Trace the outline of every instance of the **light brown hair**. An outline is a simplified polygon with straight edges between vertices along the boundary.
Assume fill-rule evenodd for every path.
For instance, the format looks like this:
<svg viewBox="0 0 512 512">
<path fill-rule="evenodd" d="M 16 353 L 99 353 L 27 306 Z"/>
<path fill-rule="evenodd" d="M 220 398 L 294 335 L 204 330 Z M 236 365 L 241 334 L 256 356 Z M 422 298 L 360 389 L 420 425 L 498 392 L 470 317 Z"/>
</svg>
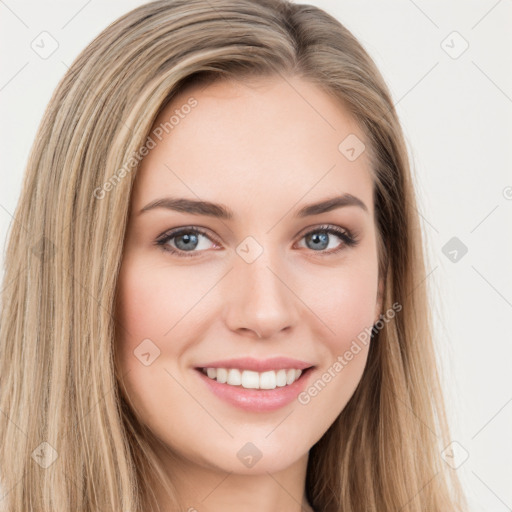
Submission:
<svg viewBox="0 0 512 512">
<path fill-rule="evenodd" d="M 383 312 L 397 302 L 403 306 L 401 312 L 373 337 L 363 377 L 350 401 L 327 432 L 310 450 L 306 486 L 309 503 L 319 512 L 437 512 L 464 511 L 465 501 L 456 475 L 441 459 L 440 452 L 450 441 L 431 333 L 422 239 L 406 147 L 390 93 L 374 63 L 358 41 L 339 21 L 315 6 L 276 0 L 161 0 L 138 7 L 108 26 L 77 58 L 59 84 L 45 112 L 31 152 L 7 246 L 0 326 L 0 468 L 5 510 L 49 512 L 111 510 L 128 512 L 158 510 L 147 485 L 149 478 L 165 478 L 150 447 L 147 430 L 138 423 L 120 392 L 116 377 L 114 344 L 116 287 L 139 148 L 145 144 L 155 118 L 177 93 L 197 81 L 238 80 L 262 76 L 300 76 L 344 103 L 366 134 L 371 147 L 376 226 L 379 238 L 379 270 L 385 281 Z M 57 459 L 46 468 L 35 462 L 39 453 L 46 462 Z"/>
</svg>

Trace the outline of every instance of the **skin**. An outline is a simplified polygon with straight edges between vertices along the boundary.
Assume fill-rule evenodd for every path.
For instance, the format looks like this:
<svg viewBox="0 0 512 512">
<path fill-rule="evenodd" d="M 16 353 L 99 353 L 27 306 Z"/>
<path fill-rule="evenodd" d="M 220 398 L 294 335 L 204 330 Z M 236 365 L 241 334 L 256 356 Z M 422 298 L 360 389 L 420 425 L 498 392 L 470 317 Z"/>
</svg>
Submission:
<svg viewBox="0 0 512 512">
<path fill-rule="evenodd" d="M 247 356 L 263 359 L 275 356 L 294 357 L 316 365 L 310 383 L 314 383 L 351 345 L 357 335 L 374 324 L 381 312 L 373 189 L 367 150 L 351 162 L 338 149 L 339 143 L 351 133 L 366 143 L 366 138 L 344 106 L 313 85 L 296 77 L 278 77 L 240 82 L 218 82 L 206 87 L 197 85 L 182 92 L 162 111 L 154 126 L 164 122 L 192 96 L 199 102 L 144 158 L 134 184 L 124 252 L 118 284 L 117 319 L 123 328 L 116 342 L 116 356 L 125 393 L 140 420 L 147 425 L 158 440 L 157 451 L 186 506 L 209 512 L 241 510 L 259 512 L 312 510 L 304 494 L 308 451 L 322 436 L 347 404 L 362 376 L 368 354 L 368 344 L 305 406 L 296 401 L 276 411 L 260 413 L 241 410 L 219 399 L 208 390 L 193 368 L 201 362 Z M 149 202 L 167 196 L 206 200 L 225 205 L 235 213 L 233 221 L 157 208 L 138 214 Z M 292 215 L 302 206 L 348 192 L 363 201 L 369 211 L 350 205 L 303 219 Z M 199 244 L 185 252 L 182 235 L 166 244 L 193 257 L 173 255 L 154 243 L 166 230 L 200 225 L 211 239 L 199 234 Z M 336 235 L 328 235 L 329 246 L 319 248 L 304 235 L 325 223 L 357 233 L 358 245 L 350 248 Z M 161 353 L 148 367 L 133 354 L 144 339 L 150 339 Z M 250 265 L 235 250 L 250 235 L 264 250 Z M 236 453 L 249 441 L 263 453 L 261 458 L 251 469 L 242 464 Z M 172 510 L 158 485 L 154 485 L 162 510 Z M 326 254 L 342 246 L 338 254 Z"/>
</svg>

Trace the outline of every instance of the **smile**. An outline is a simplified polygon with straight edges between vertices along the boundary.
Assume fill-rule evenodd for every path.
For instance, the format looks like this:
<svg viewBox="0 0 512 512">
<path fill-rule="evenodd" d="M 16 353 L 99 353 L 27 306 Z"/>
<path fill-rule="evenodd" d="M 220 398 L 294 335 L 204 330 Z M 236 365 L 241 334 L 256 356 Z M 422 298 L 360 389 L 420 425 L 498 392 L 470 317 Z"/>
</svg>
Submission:
<svg viewBox="0 0 512 512">
<path fill-rule="evenodd" d="M 263 413 L 278 410 L 296 401 L 298 395 L 306 388 L 314 373 L 314 367 L 302 369 L 283 369 L 258 372 L 251 370 L 243 370 L 236 368 L 208 367 L 206 368 L 195 368 L 195 373 L 205 385 L 205 389 L 223 402 L 240 409 L 250 412 Z"/>
<path fill-rule="evenodd" d="M 284 387 L 298 380 L 302 373 L 302 369 L 282 369 L 259 372 L 234 368 L 202 368 L 201 371 L 211 379 L 215 380 L 220 383 L 224 383 L 228 385 L 242 387 L 246 389 L 274 389 L 277 387 Z"/>
</svg>

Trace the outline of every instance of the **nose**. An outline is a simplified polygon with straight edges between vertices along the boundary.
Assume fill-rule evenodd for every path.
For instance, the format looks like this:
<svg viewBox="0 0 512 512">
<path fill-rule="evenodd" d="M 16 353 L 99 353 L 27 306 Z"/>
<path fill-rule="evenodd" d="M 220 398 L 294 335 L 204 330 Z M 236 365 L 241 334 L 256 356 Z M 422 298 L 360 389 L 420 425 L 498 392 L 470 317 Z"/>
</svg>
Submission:
<svg viewBox="0 0 512 512">
<path fill-rule="evenodd" d="M 300 316 L 298 309 L 300 301 L 293 291 L 293 279 L 290 272 L 284 270 L 283 265 L 279 265 L 275 258 L 268 258 L 265 252 L 252 263 L 248 263 L 241 258 L 235 262 L 235 267 L 230 273 L 225 292 L 225 308 L 224 312 L 226 324 L 231 331 L 245 334 L 251 332 L 255 339 L 276 337 L 283 331 L 290 331 L 297 323 Z"/>
</svg>

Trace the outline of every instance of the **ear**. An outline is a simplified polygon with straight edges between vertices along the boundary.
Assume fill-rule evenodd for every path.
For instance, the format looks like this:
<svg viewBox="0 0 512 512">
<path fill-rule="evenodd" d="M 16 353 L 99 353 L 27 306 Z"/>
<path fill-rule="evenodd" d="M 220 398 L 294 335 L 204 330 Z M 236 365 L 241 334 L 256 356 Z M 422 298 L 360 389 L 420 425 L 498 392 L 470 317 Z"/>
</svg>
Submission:
<svg viewBox="0 0 512 512">
<path fill-rule="evenodd" d="M 377 293 L 374 322 L 375 324 L 379 319 L 379 318 L 382 313 L 382 308 L 384 296 L 384 282 L 383 278 L 380 278 L 379 280 Z"/>
</svg>

